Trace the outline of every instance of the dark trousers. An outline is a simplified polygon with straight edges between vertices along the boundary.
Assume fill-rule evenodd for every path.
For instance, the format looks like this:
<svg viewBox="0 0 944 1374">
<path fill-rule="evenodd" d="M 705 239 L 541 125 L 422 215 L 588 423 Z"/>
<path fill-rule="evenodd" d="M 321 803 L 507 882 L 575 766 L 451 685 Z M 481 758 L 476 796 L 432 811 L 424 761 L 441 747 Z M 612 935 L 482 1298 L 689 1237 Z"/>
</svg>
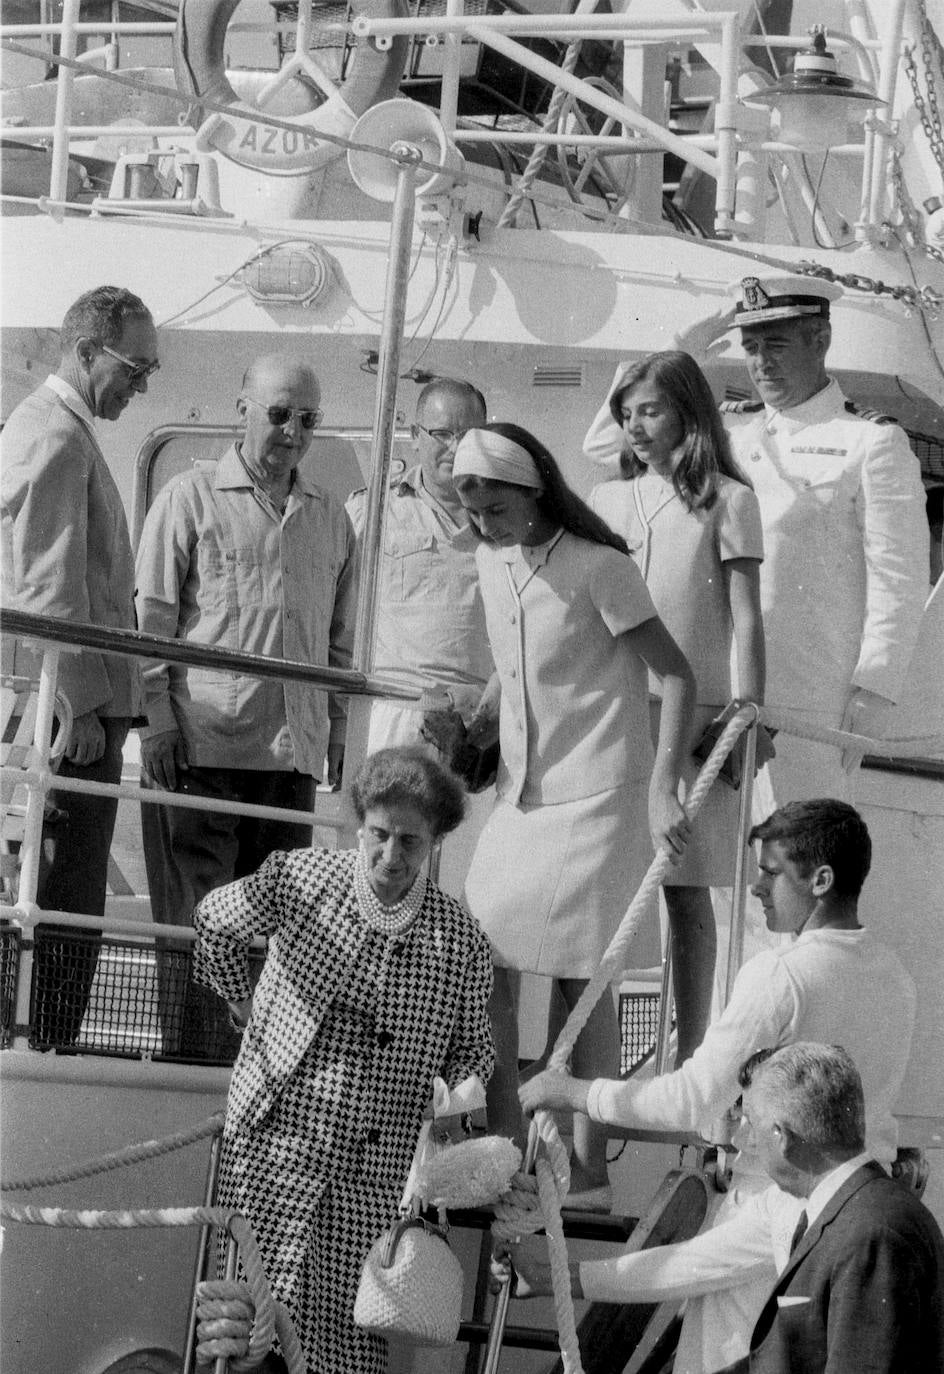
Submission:
<svg viewBox="0 0 944 1374">
<path fill-rule="evenodd" d="M 255 871 L 273 850 L 305 847 L 311 843 L 311 825 L 163 806 L 142 804 L 142 833 L 153 920 L 170 924 L 190 925 L 194 908 L 209 891 Z M 164 1054 L 182 1057 L 232 1061 L 238 1049 L 239 1037 L 230 1025 L 225 1003 L 214 993 L 189 977 L 191 946 L 160 939 L 157 960 L 159 1010 Z M 193 766 L 180 778 L 180 792 L 214 799 L 313 811 L 316 781 L 298 772 L 224 769 Z M 262 957 L 255 960 L 257 977 Z"/>
<path fill-rule="evenodd" d="M 52 788 L 47 797 L 48 818 L 44 821 L 36 903 L 43 909 L 102 916 L 105 909 L 108 861 L 118 807 L 117 798 L 80 795 Z M 77 1042 L 96 969 L 100 939 L 98 931 L 44 924 L 39 931 L 34 956 L 33 1013 L 33 1040 L 37 1043 L 70 1046 Z M 103 756 L 93 764 L 78 767 L 63 758 L 57 776 L 97 782 L 120 783 L 122 766 L 122 750 L 130 725 L 128 718 L 102 718 L 106 744 Z"/>
</svg>

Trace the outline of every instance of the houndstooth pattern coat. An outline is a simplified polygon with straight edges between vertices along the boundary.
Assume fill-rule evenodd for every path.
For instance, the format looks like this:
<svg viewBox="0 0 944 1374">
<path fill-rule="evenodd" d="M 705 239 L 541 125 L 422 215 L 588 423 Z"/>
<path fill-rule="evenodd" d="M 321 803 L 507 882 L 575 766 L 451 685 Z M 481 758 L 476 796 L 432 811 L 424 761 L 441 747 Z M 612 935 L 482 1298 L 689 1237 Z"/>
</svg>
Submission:
<svg viewBox="0 0 944 1374">
<path fill-rule="evenodd" d="M 208 894 L 194 914 L 199 937 L 195 975 L 231 1002 L 250 995 L 247 948 L 254 935 L 269 936 L 268 953 L 229 1091 L 219 1201 L 244 1211 L 257 1234 L 272 1290 L 288 1307 L 304 1346 L 311 1374 L 379 1374 L 385 1367 L 385 1344 L 352 1326 L 352 1312 L 360 1271 L 369 1246 L 395 1214 L 435 1075 L 453 1086 L 473 1073 L 486 1081 L 494 1064 L 487 1009 L 492 977 L 489 944 L 461 905 L 431 884 L 414 926 L 398 937 L 373 932 L 361 920 L 353 890 L 354 852 L 300 850 L 274 853 L 255 874 Z"/>
</svg>

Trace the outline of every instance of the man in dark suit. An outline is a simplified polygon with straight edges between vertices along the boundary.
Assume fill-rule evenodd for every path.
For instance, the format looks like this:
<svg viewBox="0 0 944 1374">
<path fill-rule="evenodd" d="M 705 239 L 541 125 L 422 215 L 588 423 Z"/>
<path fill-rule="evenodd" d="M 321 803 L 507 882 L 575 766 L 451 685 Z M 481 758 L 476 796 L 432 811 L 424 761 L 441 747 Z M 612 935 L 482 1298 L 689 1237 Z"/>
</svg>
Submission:
<svg viewBox="0 0 944 1374">
<path fill-rule="evenodd" d="M 850 1056 L 840 1048 L 801 1042 L 773 1052 L 761 1051 L 742 1067 L 743 1119 L 768 1174 L 786 1192 L 805 1201 L 788 1259 L 754 1329 L 749 1356 L 729 1369 L 760 1374 L 937 1374 L 944 1369 L 944 1240 L 934 1218 L 912 1192 L 888 1177 L 864 1150 L 864 1110 L 861 1081 Z"/>
<path fill-rule="evenodd" d="M 864 1147 L 864 1103 L 861 1079 L 847 1051 L 806 1041 L 757 1052 L 742 1065 L 739 1076 L 743 1108 L 737 1142 L 759 1162 L 776 1185 L 748 1198 L 730 1219 L 678 1244 L 640 1250 L 633 1247 L 602 1260 L 570 1260 L 572 1296 L 616 1303 L 651 1303 L 697 1296 L 741 1283 L 773 1259 L 778 1277 L 754 1326 L 748 1355 L 724 1366 L 710 1365 L 719 1374 L 940 1374 L 944 1369 L 944 1240 L 934 1219 L 912 1191 L 889 1177 Z M 527 1243 L 508 1247 L 519 1299 L 552 1293 L 549 1260 Z M 704 1374 L 707 1367 L 676 1360 L 676 1374 Z"/>
</svg>

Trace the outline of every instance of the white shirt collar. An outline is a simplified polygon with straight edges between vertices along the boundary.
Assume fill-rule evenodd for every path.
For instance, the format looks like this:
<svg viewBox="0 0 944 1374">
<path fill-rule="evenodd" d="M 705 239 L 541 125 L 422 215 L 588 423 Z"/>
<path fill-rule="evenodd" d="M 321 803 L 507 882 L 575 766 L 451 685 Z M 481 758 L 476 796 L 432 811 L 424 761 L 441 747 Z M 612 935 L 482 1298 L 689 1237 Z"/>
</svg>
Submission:
<svg viewBox="0 0 944 1374">
<path fill-rule="evenodd" d="M 865 1164 L 872 1160 L 872 1156 L 868 1151 L 864 1151 L 839 1166 L 824 1176 L 815 1187 L 807 1201 L 805 1207 L 809 1227 L 823 1211 L 830 1200 L 853 1174 Z"/>
<path fill-rule="evenodd" d="M 838 384 L 834 379 L 830 379 L 827 385 L 803 402 L 785 409 L 778 409 L 765 405 L 766 428 L 770 430 L 785 424 L 793 430 L 812 424 L 822 422 L 835 416 L 837 404 L 843 400 Z"/>
<path fill-rule="evenodd" d="M 46 378 L 45 385 L 54 391 L 68 406 L 91 430 L 95 433 L 94 416 L 85 401 L 74 387 L 57 374 L 53 373 Z"/>
</svg>

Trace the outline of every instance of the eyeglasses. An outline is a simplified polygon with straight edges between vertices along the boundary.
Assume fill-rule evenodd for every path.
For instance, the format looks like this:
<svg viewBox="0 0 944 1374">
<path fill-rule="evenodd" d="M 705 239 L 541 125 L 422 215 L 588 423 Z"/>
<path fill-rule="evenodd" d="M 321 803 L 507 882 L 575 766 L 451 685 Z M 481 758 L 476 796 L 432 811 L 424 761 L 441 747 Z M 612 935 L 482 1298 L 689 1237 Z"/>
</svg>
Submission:
<svg viewBox="0 0 944 1374">
<path fill-rule="evenodd" d="M 303 409 L 281 405 L 272 405 L 268 406 L 248 396 L 243 399 L 265 411 L 270 424 L 280 428 L 286 425 L 294 416 L 298 414 L 302 428 L 309 431 L 318 427 L 323 421 L 324 413 L 322 409 Z"/>
<path fill-rule="evenodd" d="M 146 381 L 159 370 L 161 364 L 157 360 L 145 363 L 137 362 L 126 357 L 109 346 L 100 344 L 102 351 L 123 364 L 129 370 L 129 383 L 134 384 Z"/>
<path fill-rule="evenodd" d="M 444 448 L 448 447 L 459 442 L 467 432 L 467 428 L 457 431 L 444 428 L 438 428 L 430 429 L 416 422 L 413 428 L 424 433 L 437 444 Z"/>
</svg>

